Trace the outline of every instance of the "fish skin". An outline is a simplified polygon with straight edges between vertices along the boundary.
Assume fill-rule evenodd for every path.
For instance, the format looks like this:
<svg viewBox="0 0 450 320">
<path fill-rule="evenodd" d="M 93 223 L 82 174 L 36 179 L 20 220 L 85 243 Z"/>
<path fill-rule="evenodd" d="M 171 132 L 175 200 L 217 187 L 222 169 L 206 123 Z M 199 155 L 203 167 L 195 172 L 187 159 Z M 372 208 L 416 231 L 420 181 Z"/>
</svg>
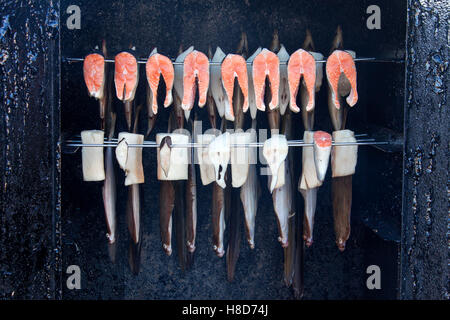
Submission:
<svg viewBox="0 0 450 320">
<path fill-rule="evenodd" d="M 279 59 L 277 55 L 267 49 L 263 49 L 255 58 L 253 61 L 252 71 L 254 90 L 255 88 L 255 99 L 257 108 L 262 111 L 265 111 L 264 97 L 265 81 L 266 77 L 268 76 L 271 86 L 272 99 L 269 104 L 269 108 L 272 110 L 277 108 L 278 104 L 280 77 L 279 63 Z"/>
<path fill-rule="evenodd" d="M 221 67 L 215 64 L 222 63 L 222 62 L 226 56 L 224 52 L 222 51 L 220 47 L 217 47 L 213 57 L 211 61 L 215 63 L 211 65 L 211 69 L 210 90 L 212 95 L 214 99 L 217 110 L 220 117 L 224 117 L 225 111 L 228 107 L 228 101 L 226 98 L 226 93 L 222 83 L 221 76 Z"/>
<path fill-rule="evenodd" d="M 175 199 L 175 190 L 172 181 L 165 180 L 167 181 L 160 181 L 160 189 L 159 200 L 160 206 L 160 229 L 162 244 L 164 250 L 167 255 L 170 256 L 172 252 L 171 240 L 172 238 L 172 214 L 174 209 Z"/>
<path fill-rule="evenodd" d="M 174 65 L 174 90 L 175 92 L 180 98 L 183 97 L 183 65 L 181 64 L 178 64 Z M 181 45 L 180 47 L 179 53 L 175 61 L 177 63 L 183 63 L 187 55 L 194 50 L 193 46 L 189 47 L 187 50 L 183 51 Z"/>
<path fill-rule="evenodd" d="M 230 132 L 225 132 L 214 139 L 210 143 L 208 147 L 208 152 L 209 158 L 215 169 L 216 181 L 222 188 L 226 188 L 225 176 L 226 174 L 231 152 L 230 145 Z"/>
<path fill-rule="evenodd" d="M 213 248 L 219 258 L 223 257 L 224 253 L 225 253 L 223 240 L 224 238 L 224 231 L 226 226 L 225 221 L 225 194 L 224 189 L 215 182 L 213 182 L 212 207 L 212 216 L 213 238 Z"/>
<path fill-rule="evenodd" d="M 157 113 L 156 115 L 153 111 L 153 95 L 151 90 L 149 86 L 147 84 L 146 88 L 147 94 L 146 100 L 147 104 L 147 108 L 148 126 L 147 131 L 145 137 L 146 138 L 149 136 L 153 129 L 154 129 L 157 118 Z"/>
<path fill-rule="evenodd" d="M 248 78 L 248 94 L 249 106 L 251 117 L 252 119 L 256 119 L 257 107 L 256 108 L 255 91 L 253 81 L 253 68 L 247 68 Z M 248 63 L 252 64 L 254 59 L 261 51 L 261 47 L 260 47 L 253 53 L 254 54 L 247 59 L 247 63 Z"/>
<path fill-rule="evenodd" d="M 152 92 L 153 99 L 152 108 L 154 114 L 157 114 L 157 92 L 161 74 L 166 84 L 166 94 L 164 104 L 165 109 L 172 104 L 173 99 L 172 94 L 172 90 L 175 76 L 173 64 L 169 58 L 161 54 L 155 53 L 148 58 L 146 65 L 146 70 L 147 80 Z"/>
<path fill-rule="evenodd" d="M 208 91 L 207 100 L 207 106 L 208 116 L 210 123 L 211 127 L 215 129 L 217 128 L 216 121 L 216 106 L 215 101 L 211 93 L 211 90 Z"/>
<path fill-rule="evenodd" d="M 203 107 L 206 103 L 207 92 L 209 85 L 209 61 L 206 55 L 201 52 L 194 50 L 188 54 L 184 60 L 183 69 L 183 91 L 182 108 L 187 111 L 192 109 L 194 103 L 196 87 L 196 79 L 198 79 L 199 101 L 199 107 Z"/>
<path fill-rule="evenodd" d="M 113 159 L 114 155 L 114 151 L 112 147 L 107 147 L 105 153 L 105 170 L 106 172 L 104 184 L 102 188 L 102 194 L 105 212 L 105 216 L 108 230 L 107 237 L 110 245 L 115 245 L 116 241 L 116 184 L 114 164 Z"/>
<path fill-rule="evenodd" d="M 228 207 L 229 233 L 229 237 L 227 250 L 226 254 L 227 272 L 227 278 L 230 283 L 234 280 L 235 271 L 240 252 L 241 229 L 242 209 L 242 205 L 240 200 L 239 202 L 239 197 L 240 191 L 236 189 L 228 187 L 224 192 L 229 192 L 230 206 Z M 228 181 L 231 175 L 228 172 Z"/>
<path fill-rule="evenodd" d="M 357 84 L 357 76 L 355 64 L 353 58 L 351 54 L 345 51 L 339 50 L 335 50 L 328 58 L 326 64 L 326 70 L 327 78 L 332 95 L 332 99 L 334 106 L 339 110 L 341 106 L 338 96 L 338 87 L 342 82 L 341 78 L 341 74 L 343 74 L 350 84 L 350 92 L 346 99 L 347 104 L 351 107 L 355 105 L 358 101 Z"/>
<path fill-rule="evenodd" d="M 349 238 L 350 234 L 350 219 L 352 199 L 352 175 L 341 177 L 334 177 L 332 180 L 332 196 L 333 208 L 334 226 L 336 238 L 336 244 L 341 252 L 345 250 L 346 243 Z"/>
<path fill-rule="evenodd" d="M 271 178 L 270 191 L 273 192 L 277 183 L 280 165 L 285 161 L 288 153 L 288 146 L 286 138 L 284 135 L 273 134 L 271 138 L 266 140 L 263 147 L 263 154 L 270 168 L 271 172 Z"/>
<path fill-rule="evenodd" d="M 287 157 L 285 164 L 285 184 L 279 188 L 273 190 L 272 195 L 275 213 L 277 218 L 279 233 L 278 241 L 279 241 L 283 248 L 287 248 L 289 244 L 288 240 L 289 230 L 289 225 L 288 220 L 291 212 L 292 202 L 292 196 L 291 175 Z"/>
<path fill-rule="evenodd" d="M 322 131 L 314 131 L 314 147 L 313 145 L 314 152 L 314 159 L 316 170 L 317 177 L 320 181 L 324 181 L 328 166 L 331 152 L 332 142 L 332 138 L 330 134 L 326 132 Z"/>
<path fill-rule="evenodd" d="M 190 253 L 192 253 L 196 250 L 195 243 L 196 236 L 197 214 L 197 201 L 196 180 L 196 176 L 193 152 L 194 150 L 192 147 L 191 153 L 191 157 L 190 162 L 188 166 L 188 178 L 186 186 L 186 205 L 187 209 L 186 216 L 186 225 L 187 229 L 186 233 L 187 243 L 186 241 L 187 248 Z"/>
<path fill-rule="evenodd" d="M 140 240 L 140 205 L 139 188 L 139 184 L 132 184 L 128 188 L 127 214 L 128 228 L 131 236 L 134 243 L 137 244 Z"/>
<path fill-rule="evenodd" d="M 304 199 L 304 209 L 305 215 L 304 213 L 303 230 L 303 239 L 307 247 L 311 246 L 313 242 L 313 236 L 314 218 L 316 209 L 317 199 L 317 194 L 318 186 L 317 188 L 299 189 Z"/>
<path fill-rule="evenodd" d="M 242 108 L 243 112 L 247 111 L 249 106 L 248 97 L 248 80 L 247 67 L 245 59 L 241 55 L 235 54 L 228 54 L 222 63 L 221 68 L 222 83 L 228 97 L 229 104 L 228 107 L 228 114 L 226 111 L 225 113 L 227 120 L 234 121 L 233 102 L 233 92 L 234 88 L 235 78 L 237 78 L 239 85 L 244 97 L 244 100 Z"/>
<path fill-rule="evenodd" d="M 289 54 L 282 44 L 281 47 L 277 54 L 279 58 L 280 64 L 280 79 L 279 100 L 279 104 L 280 114 L 284 116 L 287 106 L 289 105 L 290 97 L 287 64 L 290 58 Z"/>
<path fill-rule="evenodd" d="M 291 95 L 290 100 L 290 109 L 294 112 L 299 112 L 300 110 L 296 103 L 297 95 L 301 79 L 305 84 L 307 89 L 307 93 L 309 97 L 306 107 L 306 111 L 310 111 L 314 109 L 315 101 L 316 66 L 315 58 L 308 52 L 302 49 L 299 49 L 291 55 L 288 64 L 288 72 L 289 90 Z"/>
<path fill-rule="evenodd" d="M 248 243 L 251 249 L 255 249 L 255 242 L 254 238 L 255 232 L 255 221 L 257 212 L 258 202 L 261 193 L 260 184 L 259 186 L 256 170 L 256 165 L 250 163 L 249 170 L 247 180 L 241 188 L 240 193 L 240 197 L 243 205 L 244 211 L 245 223 L 246 235 Z"/>
</svg>

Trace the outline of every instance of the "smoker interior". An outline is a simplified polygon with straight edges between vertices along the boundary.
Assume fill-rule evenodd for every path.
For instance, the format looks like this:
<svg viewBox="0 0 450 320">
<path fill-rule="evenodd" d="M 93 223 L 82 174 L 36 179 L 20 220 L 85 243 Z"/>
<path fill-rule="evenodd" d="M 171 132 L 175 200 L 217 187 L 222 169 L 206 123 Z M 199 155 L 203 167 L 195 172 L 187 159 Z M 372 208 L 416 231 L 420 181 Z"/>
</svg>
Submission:
<svg viewBox="0 0 450 320">
<path fill-rule="evenodd" d="M 82 269 L 82 290 L 62 289 L 64 299 L 294 299 L 293 292 L 283 283 L 283 251 L 277 240 L 277 225 L 266 177 L 260 176 L 262 191 L 256 219 L 255 250 L 250 250 L 243 235 L 234 283 L 227 282 L 225 257 L 219 260 L 212 249 L 211 206 L 211 186 L 202 186 L 197 169 L 198 203 L 197 246 L 193 267 L 183 273 L 179 266 L 174 238 L 175 253 L 167 257 L 161 247 L 159 227 L 159 183 L 156 178 L 156 150 L 144 147 L 143 160 L 146 181 L 142 189 L 143 206 L 142 215 L 143 238 L 140 274 L 132 275 L 128 263 L 128 232 L 125 219 L 126 190 L 123 184 L 123 174 L 117 170 L 118 196 L 118 247 L 116 264 L 110 264 L 107 252 L 106 231 L 101 193 L 101 183 L 82 182 L 81 153 L 62 155 L 62 202 L 63 270 L 74 263 Z M 62 27 L 61 40 L 62 57 L 83 57 L 105 38 L 110 58 L 133 44 L 138 58 L 146 58 L 153 48 L 170 57 L 176 57 L 180 43 L 186 48 L 191 45 L 204 52 L 219 45 L 226 54 L 234 51 L 242 30 L 247 32 L 250 54 L 259 46 L 266 47 L 270 45 L 273 30 L 278 29 L 281 42 L 291 54 L 301 47 L 307 27 L 311 30 L 317 51 L 327 56 L 337 25 L 342 25 L 345 48 L 355 50 L 359 57 L 404 58 L 406 26 L 406 1 L 216 1 L 85 1 L 78 1 L 81 11 L 81 30 L 72 30 Z M 371 146 L 359 146 L 358 163 L 353 180 L 352 229 L 345 252 L 339 252 L 335 244 L 331 200 L 331 186 L 330 169 L 323 185 L 319 190 L 314 230 L 314 245 L 304 250 L 304 299 L 390 299 L 398 297 L 402 178 L 402 153 L 385 153 Z M 403 130 L 404 86 L 404 63 L 357 62 L 359 101 L 349 112 L 347 127 L 358 133 L 372 133 L 383 127 L 400 134 Z M 98 102 L 88 96 L 83 79 L 82 64 L 61 62 L 61 131 L 65 137 L 76 135 L 82 130 L 99 128 Z M 325 80 L 317 97 L 315 128 L 331 132 L 332 128 L 327 105 L 327 85 Z M 371 3 L 381 7 L 382 30 L 368 30 L 366 26 L 366 9 Z M 366 267 L 373 264 L 381 267 L 382 290 L 368 290 L 366 286 Z M 159 108 L 156 126 L 149 138 L 153 141 L 157 132 L 166 132 L 169 109 Z M 139 86 L 136 95 L 136 105 L 145 104 L 145 74 L 141 64 Z M 118 113 L 116 132 L 126 131 L 122 103 L 114 98 L 114 105 Z M 293 117 L 296 139 L 302 139 L 304 131 L 300 113 Z M 290 148 L 297 160 L 294 180 L 298 180 L 301 161 L 301 148 Z M 209 126 L 206 109 L 197 109 L 205 131 Z M 139 132 L 144 133 L 147 127 L 145 107 L 139 122 Z M 258 128 L 268 128 L 265 114 L 258 112 Z M 300 193 L 294 192 L 299 214 L 303 214 L 303 201 Z M 70 5 L 70 1 L 61 1 L 61 12 Z M 61 14 L 62 25 L 68 15 Z"/>
</svg>

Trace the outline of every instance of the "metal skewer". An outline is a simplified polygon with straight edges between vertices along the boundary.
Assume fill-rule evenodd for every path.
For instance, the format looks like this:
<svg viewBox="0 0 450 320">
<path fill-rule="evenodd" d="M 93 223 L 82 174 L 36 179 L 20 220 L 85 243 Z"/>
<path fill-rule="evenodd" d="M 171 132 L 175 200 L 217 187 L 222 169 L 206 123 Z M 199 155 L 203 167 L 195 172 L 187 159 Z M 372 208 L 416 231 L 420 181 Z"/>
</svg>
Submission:
<svg viewBox="0 0 450 320">
<path fill-rule="evenodd" d="M 359 58 L 355 58 L 354 61 L 371 62 L 385 62 L 398 63 L 402 63 L 405 61 L 402 59 L 378 59 L 374 57 L 361 57 Z M 85 58 L 72 58 L 69 57 L 61 59 L 70 63 L 77 62 L 83 62 Z M 145 64 L 148 60 L 141 59 L 137 59 L 137 63 L 141 64 Z M 183 65 L 184 62 L 176 62 L 172 60 L 172 64 L 175 65 Z M 212 65 L 220 65 L 223 63 L 219 62 L 211 62 L 210 60 L 209 64 Z M 114 59 L 105 59 L 104 61 L 108 63 L 114 63 Z M 317 63 L 326 63 L 326 59 L 322 60 L 316 60 Z M 282 64 L 286 64 L 289 62 L 280 62 L 280 66 Z M 247 61 L 247 65 L 251 65 L 252 63 Z"/>
<path fill-rule="evenodd" d="M 332 145 L 337 146 L 365 145 L 379 145 L 390 144 L 386 141 L 376 141 L 373 139 L 362 139 L 355 142 L 332 142 Z M 70 141 L 66 141 L 65 147 L 116 147 L 118 143 L 110 142 L 106 142 L 102 144 L 83 144 L 79 142 L 68 140 Z M 172 147 L 177 148 L 200 148 L 209 146 L 208 144 L 200 143 L 188 143 L 184 144 L 172 144 Z M 253 143 L 238 143 L 230 144 L 230 147 L 263 147 L 265 143 L 261 142 L 255 142 Z M 143 144 L 128 144 L 128 147 L 137 148 L 157 148 L 160 146 L 154 142 L 148 142 Z M 313 146 L 313 143 L 305 143 L 299 140 L 300 141 L 288 141 L 288 147 L 300 147 Z"/>
</svg>

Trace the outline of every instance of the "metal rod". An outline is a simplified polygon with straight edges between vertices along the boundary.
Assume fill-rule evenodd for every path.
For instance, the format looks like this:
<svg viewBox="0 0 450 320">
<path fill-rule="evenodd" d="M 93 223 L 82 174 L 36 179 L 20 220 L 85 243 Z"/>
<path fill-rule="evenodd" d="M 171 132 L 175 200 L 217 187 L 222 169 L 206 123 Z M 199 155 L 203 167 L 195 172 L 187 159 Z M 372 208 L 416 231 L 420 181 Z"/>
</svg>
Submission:
<svg viewBox="0 0 450 320">
<path fill-rule="evenodd" d="M 374 57 L 361 57 L 359 58 L 355 58 L 354 61 L 371 62 L 385 62 L 398 63 L 402 63 L 405 61 L 402 59 L 378 59 Z M 68 58 L 63 58 L 62 61 L 66 61 L 70 63 L 76 62 L 80 62 L 84 61 L 84 58 L 74 58 L 66 57 Z M 138 59 L 137 58 L 137 63 L 141 64 L 145 64 L 148 60 Z M 221 62 L 211 62 L 210 60 L 209 64 L 212 65 L 220 65 L 223 63 Z M 108 63 L 114 63 L 114 59 L 105 59 L 104 61 Z M 183 62 L 178 62 L 172 61 L 173 66 L 174 65 L 183 65 Z M 316 63 L 324 63 L 328 60 L 324 59 L 326 60 L 316 60 Z M 280 64 L 286 64 L 289 62 L 280 62 Z M 247 62 L 247 65 L 251 65 L 253 63 Z"/>
<path fill-rule="evenodd" d="M 332 142 L 332 145 L 337 146 L 365 145 L 383 145 L 388 144 L 391 142 L 383 141 L 373 141 L 371 138 L 366 140 L 353 142 Z M 116 147 L 118 143 L 91 144 L 73 143 L 69 143 L 64 146 L 71 147 Z M 207 147 L 209 144 L 195 143 L 188 143 L 184 144 L 172 144 L 171 148 L 172 147 L 177 148 L 188 148 Z M 230 147 L 263 147 L 265 143 L 259 142 L 253 143 L 241 143 L 230 144 Z M 135 148 L 157 148 L 160 146 L 155 143 L 148 143 L 146 144 L 128 144 L 128 147 Z M 298 147 L 313 146 L 313 143 L 293 142 L 288 142 L 288 146 L 293 147 Z"/>
</svg>

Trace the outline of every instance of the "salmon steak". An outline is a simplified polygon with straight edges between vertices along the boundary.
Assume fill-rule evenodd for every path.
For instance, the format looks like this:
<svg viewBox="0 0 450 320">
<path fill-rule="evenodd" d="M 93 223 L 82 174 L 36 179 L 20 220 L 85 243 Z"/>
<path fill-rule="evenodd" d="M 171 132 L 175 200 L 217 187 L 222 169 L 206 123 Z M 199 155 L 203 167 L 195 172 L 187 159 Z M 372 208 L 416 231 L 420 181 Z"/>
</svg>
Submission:
<svg viewBox="0 0 450 320">
<path fill-rule="evenodd" d="M 198 101 L 199 107 L 203 107 L 206 104 L 207 94 L 209 83 L 209 61 L 206 55 L 201 52 L 194 50 L 188 54 L 184 60 L 183 71 L 183 92 L 182 106 L 183 110 L 191 110 L 193 106 L 195 97 L 196 87 L 196 80 L 198 80 L 199 102 Z"/>
<path fill-rule="evenodd" d="M 138 66 L 136 58 L 130 53 L 126 52 L 122 52 L 117 54 L 115 58 L 115 71 L 114 78 L 116 93 L 118 99 L 124 101 L 129 101 L 134 99 L 134 95 L 137 87 L 138 81 Z"/>
<path fill-rule="evenodd" d="M 102 55 L 94 53 L 95 54 L 89 54 L 84 60 L 83 71 L 85 83 L 89 93 L 89 95 L 94 97 L 100 100 L 103 96 L 105 80 L 105 63 L 104 58 Z"/>
<path fill-rule="evenodd" d="M 338 94 L 338 85 L 342 84 L 341 75 L 344 75 L 348 81 L 350 85 L 350 92 L 346 99 L 349 106 L 352 107 L 356 104 L 358 99 L 357 86 L 357 78 L 356 69 L 355 65 L 354 60 L 351 54 L 345 51 L 339 50 L 335 50 L 328 58 L 326 64 L 326 71 L 328 82 L 332 92 L 332 100 L 336 108 L 340 110 L 340 106 Z"/>
<path fill-rule="evenodd" d="M 300 80 L 303 79 L 308 95 L 308 100 L 306 108 L 306 111 L 310 111 L 314 109 L 315 103 L 315 93 L 316 71 L 316 63 L 314 57 L 308 52 L 302 49 L 299 49 L 291 55 L 288 64 L 288 79 L 290 95 L 290 109 L 294 112 L 298 113 L 301 109 L 297 106 L 296 99 L 298 92 Z"/>
<path fill-rule="evenodd" d="M 279 59 L 277 55 L 267 49 L 263 49 L 255 58 L 253 61 L 253 82 L 255 94 L 256 104 L 258 110 L 265 111 L 264 97 L 265 87 L 265 82 L 267 76 L 270 82 L 272 98 L 269 104 L 270 109 L 273 110 L 278 106 L 280 77 L 279 63 Z"/>
<path fill-rule="evenodd" d="M 146 63 L 146 74 L 148 83 L 152 92 L 153 103 L 152 104 L 152 110 L 154 114 L 157 114 L 157 92 L 161 75 L 162 75 L 166 85 L 166 94 L 164 102 L 164 107 L 166 108 L 171 105 L 173 99 L 172 94 L 172 90 L 174 82 L 174 68 L 171 60 L 167 57 L 160 54 L 156 53 L 151 55 L 148 59 Z"/>
<path fill-rule="evenodd" d="M 233 54 L 228 54 L 222 63 L 221 67 L 222 83 L 228 97 L 229 105 L 228 105 L 230 117 L 229 121 L 234 121 L 233 102 L 233 92 L 234 88 L 235 78 L 237 78 L 239 86 L 240 87 L 244 97 L 244 102 L 242 108 L 245 113 L 248 109 L 249 105 L 248 96 L 248 82 L 247 65 L 245 59 L 241 55 Z"/>
</svg>

